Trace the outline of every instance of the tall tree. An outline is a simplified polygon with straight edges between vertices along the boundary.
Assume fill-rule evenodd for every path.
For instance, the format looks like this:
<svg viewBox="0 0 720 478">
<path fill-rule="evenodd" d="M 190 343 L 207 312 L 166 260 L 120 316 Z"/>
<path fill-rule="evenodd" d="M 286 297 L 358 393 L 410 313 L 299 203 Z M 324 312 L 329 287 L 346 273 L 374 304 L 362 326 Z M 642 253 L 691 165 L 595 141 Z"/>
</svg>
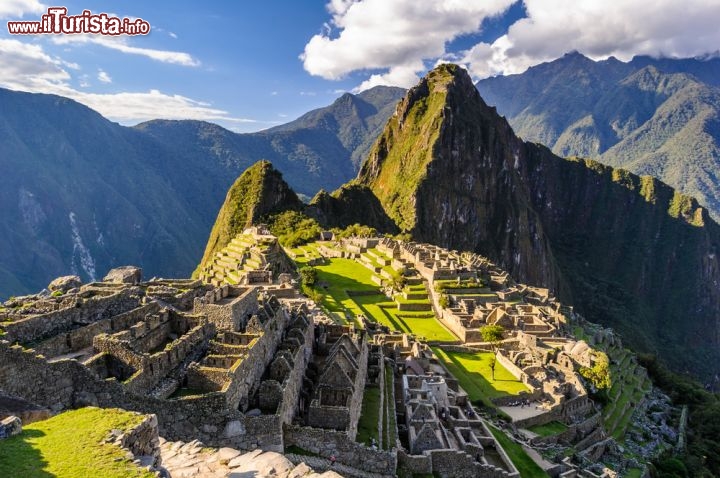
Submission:
<svg viewBox="0 0 720 478">
<path fill-rule="evenodd" d="M 491 368 L 493 382 L 495 379 L 495 370 L 497 359 L 497 355 L 503 336 L 505 330 L 503 326 L 497 324 L 493 325 L 486 325 L 481 327 L 480 331 L 484 342 L 489 343 L 493 351 L 493 358 L 490 366 Z"/>
</svg>

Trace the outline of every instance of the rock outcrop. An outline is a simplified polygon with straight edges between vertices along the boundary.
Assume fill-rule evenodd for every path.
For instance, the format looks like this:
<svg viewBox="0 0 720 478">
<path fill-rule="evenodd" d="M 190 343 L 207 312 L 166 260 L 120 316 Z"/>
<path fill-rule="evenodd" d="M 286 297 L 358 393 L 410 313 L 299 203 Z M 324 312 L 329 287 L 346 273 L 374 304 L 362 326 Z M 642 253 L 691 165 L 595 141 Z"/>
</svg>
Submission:
<svg viewBox="0 0 720 478">
<path fill-rule="evenodd" d="M 195 272 L 196 276 L 214 256 L 219 251 L 229 243 L 231 239 L 267 215 L 291 209 L 301 209 L 303 205 L 295 193 L 283 179 L 282 174 L 274 168 L 269 161 L 259 161 L 249 168 L 237 179 L 229 190 L 210 234 L 202 260 Z"/>
</svg>

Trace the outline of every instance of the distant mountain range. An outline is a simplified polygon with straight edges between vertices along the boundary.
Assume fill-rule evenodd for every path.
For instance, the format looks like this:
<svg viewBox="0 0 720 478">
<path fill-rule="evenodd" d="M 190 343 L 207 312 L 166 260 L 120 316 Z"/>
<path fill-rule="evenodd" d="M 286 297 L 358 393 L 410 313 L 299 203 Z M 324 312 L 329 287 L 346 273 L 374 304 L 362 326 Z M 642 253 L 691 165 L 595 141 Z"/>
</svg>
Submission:
<svg viewBox="0 0 720 478">
<path fill-rule="evenodd" d="M 545 144 L 558 155 L 589 157 L 612 166 L 626 169 L 634 173 L 651 175 L 696 198 L 707 207 L 715 218 L 720 217 L 720 90 L 720 58 L 675 60 L 638 57 L 626 63 L 613 59 L 595 62 L 578 53 L 571 53 L 557 60 L 530 68 L 522 74 L 490 78 L 478 82 L 477 87 L 484 99 L 506 117 L 519 136 L 529 141 Z"/>
<path fill-rule="evenodd" d="M 86 280 L 101 275 L 111 267 L 131 263 L 143 266 L 147 275 L 187 276 L 197 264 L 225 192 L 245 168 L 264 158 L 271 161 L 301 198 L 309 201 L 321 188 L 331 192 L 355 176 L 405 90 L 379 86 L 356 95 L 346 94 L 327 107 L 314 110 L 287 124 L 252 134 L 237 134 L 209 122 L 153 120 L 131 128 L 117 125 L 78 103 L 56 96 L 23 93 L 0 89 L 0 166 L 5 180 L 0 191 L 0 298 L 41 289 L 54 277 L 76 271 Z M 497 106 L 524 139 L 547 143 L 558 154 L 596 157 L 603 162 L 659 178 L 700 200 L 716 217 L 720 208 L 718 161 L 720 60 L 657 60 L 641 56 L 626 64 L 613 59 L 596 63 L 578 54 L 571 54 L 555 61 L 535 67 L 523 74 L 485 80 L 476 85 L 488 102 Z M 342 211 L 347 222 L 357 213 L 346 208 L 351 198 L 366 197 L 364 189 L 348 186 L 332 195 L 323 192 L 317 200 L 328 210 Z M 386 223 L 378 204 L 372 204 L 376 220 Z"/>
<path fill-rule="evenodd" d="M 358 95 L 345 94 L 328 107 L 315 110 L 286 125 L 254 134 L 237 134 L 213 124 L 195 121 L 151 121 L 130 129 L 111 122 L 94 111 L 71 100 L 53 95 L 32 94 L 0 89 L 0 171 L 4 174 L 0 194 L 0 298 L 42 289 L 55 276 L 78 272 L 85 280 L 100 278 L 111 267 L 130 263 L 142 266 L 150 276 L 188 276 L 197 264 L 226 190 L 243 170 L 260 159 L 270 159 L 285 173 L 295 190 L 309 197 L 322 187 L 335 188 L 356 174 L 359 164 L 404 90 L 379 86 Z"/>
</svg>

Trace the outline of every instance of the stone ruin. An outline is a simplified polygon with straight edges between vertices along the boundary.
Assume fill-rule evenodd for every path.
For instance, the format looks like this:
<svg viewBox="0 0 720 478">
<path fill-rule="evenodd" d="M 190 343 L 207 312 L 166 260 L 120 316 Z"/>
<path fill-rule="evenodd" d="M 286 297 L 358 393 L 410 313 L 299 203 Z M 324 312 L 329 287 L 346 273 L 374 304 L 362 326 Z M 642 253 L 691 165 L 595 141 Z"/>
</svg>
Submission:
<svg viewBox="0 0 720 478">
<path fill-rule="evenodd" d="M 381 345 L 385 354 L 395 366 L 400 393 L 396 400 L 398 420 L 402 446 L 399 459 L 407 468 L 416 473 L 435 473 L 445 476 L 486 477 L 518 477 L 519 473 L 505 451 L 493 436 L 486 423 L 477 412 L 455 378 L 446 371 L 428 346 L 416 341 L 406 334 L 378 334 L 373 337 L 374 342 Z"/>
</svg>

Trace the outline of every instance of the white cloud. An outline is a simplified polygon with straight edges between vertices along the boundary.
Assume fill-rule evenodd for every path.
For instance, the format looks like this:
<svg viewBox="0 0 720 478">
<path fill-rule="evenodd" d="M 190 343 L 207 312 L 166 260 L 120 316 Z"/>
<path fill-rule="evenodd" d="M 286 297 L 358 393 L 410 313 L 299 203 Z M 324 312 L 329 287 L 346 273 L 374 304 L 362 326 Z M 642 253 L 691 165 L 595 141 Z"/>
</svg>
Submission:
<svg viewBox="0 0 720 478">
<path fill-rule="evenodd" d="M 179 95 L 174 95 L 155 90 L 144 92 L 126 92 L 111 94 L 100 94 L 77 90 L 70 85 L 71 75 L 63 68 L 64 62 L 47 54 L 40 45 L 24 43 L 14 39 L 0 39 L 0 86 L 7 88 L 38 93 L 56 94 L 73 99 L 94 109 L 103 115 L 113 120 L 125 123 L 132 123 L 156 118 L 175 119 L 192 119 L 238 123 L 256 123 L 256 120 L 233 117 L 226 111 L 214 107 L 210 104 Z M 89 87 L 88 76 L 84 74 L 78 77 L 80 88 Z"/>
<path fill-rule="evenodd" d="M 556 58 L 571 50 L 576 50 L 594 59 L 602 59 L 613 56 L 625 61 L 637 55 L 690 57 L 712 52 L 720 46 L 720 30 L 716 22 L 720 16 L 720 0 L 631 0 L 600 2 L 589 0 L 524 0 L 528 17 L 514 23 L 506 34 L 491 44 L 481 43 L 466 52 L 462 61 L 468 64 L 473 75 L 479 78 L 499 73 L 508 74 L 522 72 L 530 66 Z"/>
<path fill-rule="evenodd" d="M 449 59 L 465 65 L 476 78 L 522 72 L 530 66 L 557 58 L 575 49 L 595 60 L 613 56 L 625 61 L 637 55 L 690 57 L 715 52 L 720 48 L 720 0 L 629 0 L 601 2 L 597 0 L 523 0 L 527 17 L 516 21 L 505 34 L 490 44 L 481 42 L 465 52 L 447 51 L 448 42 L 465 34 L 477 33 L 486 18 L 503 14 L 514 0 L 438 0 L 431 2 L 420 2 L 416 0 L 328 0 L 327 9 L 331 18 L 320 33 L 311 38 L 300 57 L 306 70 L 313 75 L 329 79 L 340 79 L 352 72 L 366 72 L 369 76 L 354 91 L 362 90 L 378 85 L 412 86 L 427 69 L 426 65 Z"/>
<path fill-rule="evenodd" d="M 36 0 L 2 0 L 0 3 L 0 18 L 17 18 L 24 17 L 26 13 L 31 14 L 41 14 L 47 11 L 47 6 Z"/>
<path fill-rule="evenodd" d="M 100 82 L 105 83 L 112 83 L 112 79 L 109 75 L 108 73 L 101 69 L 99 71 L 98 69 L 98 74 L 97 78 Z"/>
<path fill-rule="evenodd" d="M 171 38 L 176 39 L 178 38 L 178 35 L 176 33 L 172 32 L 168 32 L 168 34 Z"/>
<path fill-rule="evenodd" d="M 323 33 L 315 35 L 306 45 L 301 57 L 305 68 L 309 73 L 328 79 L 339 79 L 351 72 L 359 70 L 378 69 L 386 71 L 371 76 L 360 88 L 365 88 L 381 84 L 387 84 L 409 87 L 418 80 L 418 73 L 424 71 L 423 60 L 440 58 L 446 54 L 446 44 L 460 35 L 477 32 L 484 19 L 504 12 L 515 0 L 439 0 L 432 2 L 412 0 L 331 0 L 327 7 L 333 19 Z M 333 38 L 336 29 L 339 33 Z"/>
<path fill-rule="evenodd" d="M 161 62 L 193 67 L 200 66 L 200 62 L 188 53 L 182 52 L 161 50 L 131 46 L 127 37 L 114 37 L 91 35 L 60 35 L 52 37 L 52 42 L 59 45 L 80 44 L 96 44 L 101 46 L 128 54 L 139 55 Z"/>
</svg>

